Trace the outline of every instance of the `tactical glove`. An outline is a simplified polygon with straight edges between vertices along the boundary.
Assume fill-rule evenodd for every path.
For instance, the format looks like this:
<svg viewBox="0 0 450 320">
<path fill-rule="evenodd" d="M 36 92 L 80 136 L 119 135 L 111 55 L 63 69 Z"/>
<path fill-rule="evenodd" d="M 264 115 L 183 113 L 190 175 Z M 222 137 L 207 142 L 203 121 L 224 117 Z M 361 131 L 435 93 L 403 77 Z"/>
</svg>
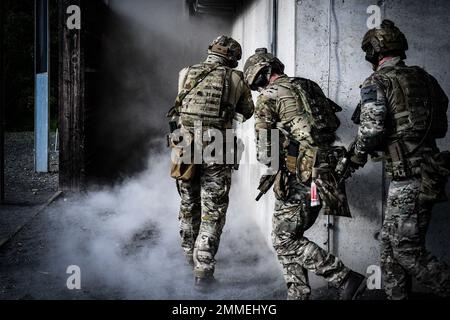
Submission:
<svg viewBox="0 0 450 320">
<path fill-rule="evenodd" d="M 350 158 L 351 166 L 351 167 L 355 169 L 355 170 L 365 166 L 364 165 L 368 162 L 368 157 L 366 153 L 360 154 L 362 153 L 353 152 L 353 156 L 352 154 Z"/>
</svg>

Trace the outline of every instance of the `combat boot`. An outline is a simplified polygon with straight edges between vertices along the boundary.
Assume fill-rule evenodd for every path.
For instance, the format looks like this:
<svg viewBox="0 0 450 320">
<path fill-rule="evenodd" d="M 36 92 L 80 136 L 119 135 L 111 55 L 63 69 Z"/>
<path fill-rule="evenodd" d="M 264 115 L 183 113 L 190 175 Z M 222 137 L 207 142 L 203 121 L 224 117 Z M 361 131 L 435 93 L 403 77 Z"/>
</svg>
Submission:
<svg viewBox="0 0 450 320">
<path fill-rule="evenodd" d="M 202 293 L 207 293 L 216 288 L 217 284 L 217 280 L 212 276 L 208 277 L 195 277 L 194 289 Z"/>
<path fill-rule="evenodd" d="M 356 300 L 364 291 L 366 287 L 366 278 L 362 275 L 354 271 L 350 271 L 346 279 L 340 288 L 340 294 L 339 296 L 340 300 Z"/>
</svg>

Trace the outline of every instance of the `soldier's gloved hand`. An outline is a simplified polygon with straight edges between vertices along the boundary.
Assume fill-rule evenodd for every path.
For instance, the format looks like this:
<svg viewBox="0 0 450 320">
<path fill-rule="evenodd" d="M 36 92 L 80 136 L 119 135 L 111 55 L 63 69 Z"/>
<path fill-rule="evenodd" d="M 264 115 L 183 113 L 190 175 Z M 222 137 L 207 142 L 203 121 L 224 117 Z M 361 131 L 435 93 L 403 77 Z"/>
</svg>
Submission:
<svg viewBox="0 0 450 320">
<path fill-rule="evenodd" d="M 358 155 L 358 154 L 353 151 L 348 155 L 340 160 L 339 161 L 336 167 L 336 172 L 339 178 L 340 183 L 341 182 L 349 178 L 355 171 L 361 167 L 363 167 L 367 161 L 367 154 Z"/>
<path fill-rule="evenodd" d="M 337 175 L 339 183 L 340 183 L 346 180 L 354 173 L 355 169 L 352 168 L 351 159 L 345 157 L 341 159 L 338 161 L 335 171 Z"/>
<path fill-rule="evenodd" d="M 350 159 L 350 166 L 355 170 L 364 167 L 368 160 L 368 157 L 366 153 L 362 154 L 355 152 L 351 155 Z"/>
</svg>

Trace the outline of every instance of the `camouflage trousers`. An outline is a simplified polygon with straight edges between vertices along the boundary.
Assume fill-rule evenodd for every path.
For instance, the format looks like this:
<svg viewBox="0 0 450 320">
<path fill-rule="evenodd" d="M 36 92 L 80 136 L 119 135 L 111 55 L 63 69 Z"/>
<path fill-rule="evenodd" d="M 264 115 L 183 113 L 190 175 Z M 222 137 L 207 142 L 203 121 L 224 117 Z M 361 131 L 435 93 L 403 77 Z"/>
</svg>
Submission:
<svg viewBox="0 0 450 320">
<path fill-rule="evenodd" d="M 381 247 L 381 260 L 384 284 L 384 288 L 389 299 L 406 299 L 411 288 L 411 277 L 415 277 L 419 282 L 441 296 L 448 297 L 450 292 L 450 271 L 447 265 L 439 261 L 425 249 L 425 239 L 430 220 L 433 203 L 425 201 L 419 197 L 421 181 L 418 177 L 406 180 L 390 182 L 386 215 L 382 230 Z"/>
<path fill-rule="evenodd" d="M 304 236 L 304 232 L 308 230 L 315 222 L 320 212 L 320 207 L 311 208 L 310 203 L 310 190 L 308 186 L 298 183 L 292 175 L 289 179 L 288 193 L 285 199 L 277 199 L 275 205 L 275 212 L 273 218 L 273 224 L 272 239 L 279 261 L 282 265 L 284 278 L 287 285 L 288 293 L 288 300 L 308 300 L 311 293 L 308 277 L 308 271 L 324 278 L 336 287 L 340 287 L 350 271 L 339 259 L 317 245 Z"/>
<path fill-rule="evenodd" d="M 198 166 L 195 178 L 188 182 L 178 181 L 178 188 L 181 199 L 180 211 L 179 216 L 181 241 L 182 248 L 187 258 L 194 266 L 194 273 L 196 277 L 209 277 L 213 275 L 216 262 L 214 258 L 217 252 L 223 227 L 224 227 L 229 200 L 229 193 L 231 182 L 231 167 L 226 165 L 219 165 L 215 164 L 211 165 L 204 164 Z"/>
</svg>

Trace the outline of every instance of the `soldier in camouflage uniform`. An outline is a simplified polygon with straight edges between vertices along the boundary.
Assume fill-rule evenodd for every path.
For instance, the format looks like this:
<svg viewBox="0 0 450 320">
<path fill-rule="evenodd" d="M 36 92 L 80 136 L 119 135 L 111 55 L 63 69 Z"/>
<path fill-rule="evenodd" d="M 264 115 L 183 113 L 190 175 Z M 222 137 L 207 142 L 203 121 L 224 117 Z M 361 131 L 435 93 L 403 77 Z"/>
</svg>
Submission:
<svg viewBox="0 0 450 320">
<path fill-rule="evenodd" d="M 195 124 L 201 123 L 203 131 L 211 129 L 221 130 L 225 138 L 225 129 L 232 129 L 233 118 L 239 113 L 246 120 L 252 116 L 254 108 L 250 90 L 244 81 L 242 72 L 234 69 L 241 58 L 241 45 L 233 39 L 225 36 L 220 36 L 209 45 L 208 56 L 204 62 L 183 69 L 179 76 L 179 94 L 174 108 L 168 115 L 178 122 L 180 128 L 193 134 Z M 189 179 L 177 179 L 177 185 L 181 199 L 181 203 L 179 216 L 182 247 L 189 262 L 193 266 L 197 289 L 206 289 L 214 282 L 215 256 L 219 246 L 220 238 L 225 222 L 229 199 L 229 194 L 231 182 L 232 164 L 207 162 L 203 159 L 201 164 L 195 164 L 195 174 Z"/>
<path fill-rule="evenodd" d="M 445 200 L 445 186 L 450 164 L 448 153 L 439 153 L 435 139 L 444 137 L 447 130 L 447 116 L 448 99 L 436 80 L 421 68 L 404 65 L 405 52 L 408 48 L 407 41 L 403 33 L 390 20 L 384 20 L 380 28 L 369 30 L 363 39 L 362 48 L 366 53 L 366 59 L 372 63 L 375 71 L 362 85 L 361 93 L 360 126 L 352 153 L 349 157 L 353 170 L 363 166 L 367 160 L 367 155 L 374 151 L 381 151 L 385 153 L 387 175 L 391 178 L 387 203 L 387 210 L 382 230 L 381 243 L 381 261 L 384 280 L 384 288 L 389 299 L 407 299 L 410 292 L 411 276 L 441 296 L 448 297 L 450 288 L 450 269 L 425 250 L 425 239 L 433 204 L 439 201 Z"/>
<path fill-rule="evenodd" d="M 332 147 L 339 122 L 333 110 L 326 113 L 332 106 L 318 85 L 310 80 L 299 78 L 290 78 L 284 74 L 284 64 L 263 48 L 256 50 L 255 54 L 248 59 L 244 67 L 244 77 L 251 89 L 260 91 L 255 110 L 255 129 L 257 140 L 258 161 L 270 152 L 270 144 L 263 140 L 263 132 L 278 129 L 289 134 L 290 146 L 286 146 L 287 140 L 283 141 L 285 148 L 280 153 L 282 167 L 277 176 L 274 189 L 276 198 L 275 210 L 273 221 L 272 241 L 283 270 L 289 300 L 309 300 L 311 290 L 308 279 L 308 270 L 322 277 L 341 290 L 341 299 L 354 299 L 361 288 L 365 286 L 364 276 L 350 270 L 336 257 L 305 237 L 304 233 L 313 225 L 321 209 L 321 205 L 315 206 L 311 203 L 310 185 L 314 175 L 313 159 L 317 159 L 317 167 L 326 165 L 318 153 L 325 155 Z M 331 118 L 326 122 L 330 127 L 328 131 L 322 129 L 320 137 L 312 133 L 313 129 L 311 118 L 307 116 L 307 109 L 319 110 L 323 116 Z M 292 149 L 292 144 L 300 155 L 290 159 L 286 149 Z"/>
</svg>

